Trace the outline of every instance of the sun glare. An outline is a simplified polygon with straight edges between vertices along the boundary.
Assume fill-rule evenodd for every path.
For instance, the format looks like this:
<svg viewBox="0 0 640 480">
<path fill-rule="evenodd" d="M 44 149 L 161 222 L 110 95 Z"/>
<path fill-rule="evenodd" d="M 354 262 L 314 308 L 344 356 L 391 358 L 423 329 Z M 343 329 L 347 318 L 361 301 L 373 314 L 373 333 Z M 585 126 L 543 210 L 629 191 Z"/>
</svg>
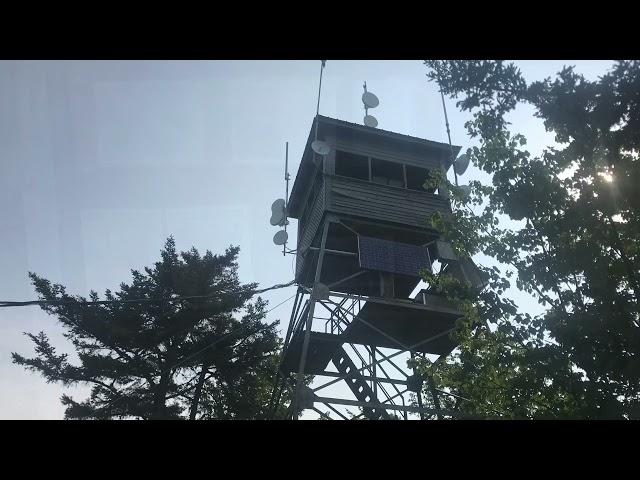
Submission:
<svg viewBox="0 0 640 480">
<path fill-rule="evenodd" d="M 609 183 L 613 182 L 613 175 L 609 173 L 599 173 L 599 177 L 600 175 L 605 181 Z"/>
</svg>

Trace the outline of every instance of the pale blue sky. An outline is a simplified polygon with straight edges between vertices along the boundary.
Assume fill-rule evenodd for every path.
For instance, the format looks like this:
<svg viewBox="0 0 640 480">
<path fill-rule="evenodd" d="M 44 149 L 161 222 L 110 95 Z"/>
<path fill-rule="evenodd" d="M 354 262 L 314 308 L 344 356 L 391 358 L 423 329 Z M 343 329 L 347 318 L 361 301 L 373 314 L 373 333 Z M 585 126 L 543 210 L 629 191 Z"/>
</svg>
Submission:
<svg viewBox="0 0 640 480">
<path fill-rule="evenodd" d="M 0 300 L 24 300 L 36 298 L 26 275 L 30 270 L 67 286 L 71 293 L 87 295 L 90 289 L 102 292 L 130 279 L 130 269 L 146 266 L 157 260 L 165 238 L 173 233 L 179 249 L 196 248 L 220 253 L 229 244 L 241 245 L 240 274 L 244 282 L 256 281 L 265 286 L 292 280 L 292 256 L 285 257 L 270 241 L 276 230 L 269 225 L 271 201 L 284 195 L 283 167 L 285 142 L 289 140 L 290 172 L 294 179 L 316 106 L 320 61 L 4 61 L 0 63 L 0 217 L 3 221 L 0 242 Z M 425 79 L 426 68 L 421 61 L 328 61 L 324 73 L 320 113 L 360 124 L 364 115 L 360 99 L 363 81 L 381 100 L 375 112 L 380 128 L 437 141 L 447 141 L 440 99 L 436 87 Z M 33 348 L 21 332 L 45 330 L 61 346 L 66 345 L 58 325 L 36 307 L 0 309 L 0 418 L 62 418 L 61 386 L 45 384 L 42 378 L 10 363 L 11 350 L 30 355 Z M 594 79 L 612 64 L 608 61 L 519 61 L 519 65 L 529 81 L 553 75 L 568 63 L 588 78 Z M 531 152 L 537 152 L 552 140 L 529 108 L 521 107 L 511 116 L 515 127 L 529 138 Z M 466 148 L 470 145 L 463 124 L 468 117 L 457 111 L 453 101 L 447 102 L 453 142 Z M 267 294 L 272 307 L 294 293 L 293 287 Z M 269 314 L 270 319 L 281 318 L 286 329 L 291 301 Z M 522 309 L 534 313 L 540 308 L 524 295 L 516 295 Z M 473 166 L 460 181 L 484 178 Z"/>
</svg>

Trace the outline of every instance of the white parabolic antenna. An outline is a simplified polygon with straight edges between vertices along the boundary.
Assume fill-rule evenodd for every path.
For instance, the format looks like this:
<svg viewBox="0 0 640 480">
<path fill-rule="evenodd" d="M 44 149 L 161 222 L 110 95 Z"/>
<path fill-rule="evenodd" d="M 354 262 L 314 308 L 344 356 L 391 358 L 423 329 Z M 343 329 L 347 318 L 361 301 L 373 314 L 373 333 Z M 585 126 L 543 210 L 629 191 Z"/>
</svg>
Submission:
<svg viewBox="0 0 640 480">
<path fill-rule="evenodd" d="M 278 225 L 283 225 L 285 220 L 285 199 L 278 199 L 274 201 L 271 207 L 272 211 L 272 215 L 270 221 L 271 225 L 275 226 Z"/>
<path fill-rule="evenodd" d="M 370 115 L 366 115 L 364 118 L 364 123 L 367 127 L 371 127 L 373 128 L 377 127 L 378 123 L 377 119 L 374 116 Z"/>
<path fill-rule="evenodd" d="M 270 220 L 270 224 L 273 226 L 283 226 L 285 221 L 285 217 L 284 212 L 280 213 L 273 212 Z"/>
<path fill-rule="evenodd" d="M 323 141 L 319 140 L 316 140 L 312 142 L 311 147 L 313 151 L 319 155 L 320 155 L 324 156 L 330 153 L 331 149 L 327 143 Z"/>
<path fill-rule="evenodd" d="M 283 245 L 287 242 L 288 236 L 287 232 L 283 230 L 280 230 L 274 235 L 273 240 L 274 244 L 279 245 Z"/>
<path fill-rule="evenodd" d="M 454 169 L 456 174 L 459 175 L 463 175 L 468 167 L 469 165 L 470 157 L 466 154 L 462 154 L 455 160 L 454 165 Z"/>
<path fill-rule="evenodd" d="M 379 105 L 379 101 L 376 95 L 371 92 L 365 91 L 362 96 L 362 100 L 366 108 L 374 108 L 378 106 Z"/>
<path fill-rule="evenodd" d="M 318 282 L 314 288 L 313 291 L 313 295 L 314 295 L 316 299 L 324 300 L 328 300 L 330 295 L 330 291 L 327 285 L 321 284 L 323 283 Z"/>
</svg>

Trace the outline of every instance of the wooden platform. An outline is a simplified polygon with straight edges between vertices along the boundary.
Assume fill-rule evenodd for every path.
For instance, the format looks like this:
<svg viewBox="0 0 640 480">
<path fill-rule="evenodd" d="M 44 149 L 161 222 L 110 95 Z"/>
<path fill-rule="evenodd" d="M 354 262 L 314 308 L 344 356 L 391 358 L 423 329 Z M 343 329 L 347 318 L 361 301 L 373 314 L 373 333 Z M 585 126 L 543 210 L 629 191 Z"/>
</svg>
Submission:
<svg viewBox="0 0 640 480">
<path fill-rule="evenodd" d="M 310 334 L 310 339 L 305 369 L 305 374 L 320 374 L 325 370 L 331 358 L 335 352 L 344 342 L 341 336 L 312 331 Z M 294 373 L 298 371 L 304 336 L 304 331 L 294 335 L 286 352 L 280 369 L 285 373 Z"/>
<path fill-rule="evenodd" d="M 449 334 L 442 334 L 455 326 L 455 321 L 462 315 L 446 301 L 430 297 L 429 306 L 419 304 L 395 305 L 367 302 L 356 317 L 343 334 L 344 341 L 359 344 L 401 349 L 400 344 L 388 338 L 385 334 L 404 345 L 409 347 L 439 335 L 436 339 L 424 343 L 415 348 L 417 352 L 441 355 L 447 355 L 456 347 L 456 343 L 451 339 Z"/>
<path fill-rule="evenodd" d="M 343 344 L 348 343 L 397 349 L 412 347 L 417 352 L 440 355 L 447 355 L 458 345 L 447 331 L 455 327 L 456 321 L 462 314 L 443 298 L 433 295 L 425 295 L 426 305 L 412 301 L 403 302 L 399 305 L 368 301 L 363 306 L 359 313 L 342 334 L 338 335 L 311 331 L 310 340 L 305 370 L 306 374 L 320 374 L 326 369 L 333 355 Z M 281 368 L 284 373 L 297 372 L 301 355 L 304 332 L 300 332 L 294 335 L 286 352 Z"/>
</svg>

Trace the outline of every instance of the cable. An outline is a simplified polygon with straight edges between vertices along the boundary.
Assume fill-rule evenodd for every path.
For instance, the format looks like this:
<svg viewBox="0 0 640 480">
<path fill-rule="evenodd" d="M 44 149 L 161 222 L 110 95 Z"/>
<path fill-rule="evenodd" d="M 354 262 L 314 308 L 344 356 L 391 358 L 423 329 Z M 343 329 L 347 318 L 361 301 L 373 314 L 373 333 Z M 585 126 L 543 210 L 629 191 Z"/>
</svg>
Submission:
<svg viewBox="0 0 640 480">
<path fill-rule="evenodd" d="M 292 264 L 291 262 L 292 272 L 295 277 L 295 275 L 296 273 L 294 264 L 296 257 L 292 257 Z"/>
<path fill-rule="evenodd" d="M 210 344 L 206 346 L 194 353 L 186 357 L 180 361 L 169 368 L 170 370 L 208 349 L 237 332 L 243 330 L 247 326 L 240 326 L 240 327 L 224 335 Z M 296 295 L 294 294 L 285 300 L 265 312 L 264 311 L 265 315 L 292 299 Z M 266 325 L 245 336 L 248 336 L 259 332 L 264 329 L 270 328 L 278 322 L 273 322 L 273 323 Z"/>
<path fill-rule="evenodd" d="M 295 294 L 289 297 L 285 300 L 277 305 L 266 311 L 265 314 L 266 314 L 277 308 L 291 299 L 295 296 Z"/>
<path fill-rule="evenodd" d="M 167 369 L 169 371 L 173 369 L 203 352 L 219 343 L 225 339 L 242 330 L 247 326 L 240 326 L 240 327 L 224 335 L 203 348 L 184 358 L 175 364 L 171 366 Z M 272 324 L 265 325 L 258 329 L 245 336 L 247 336 L 258 333 L 263 330 L 273 327 L 277 322 L 270 323 Z M 270 312 L 274 310 L 288 301 L 295 296 L 295 294 L 265 312 L 265 315 Z M 146 357 L 142 359 L 146 361 Z"/>
<path fill-rule="evenodd" d="M 221 342 L 222 341 L 247 327 L 244 325 L 224 335 L 210 344 L 197 351 L 190 355 L 184 358 L 177 363 L 171 366 L 168 370 L 170 370 L 180 365 L 190 359 Z M 293 298 L 297 294 L 294 294 L 265 312 L 264 313 L 265 315 L 269 313 L 279 307 Z M 272 323 L 264 326 L 248 334 L 247 336 L 257 333 L 265 329 L 273 327 L 277 322 Z M 144 356 L 142 359 L 146 360 L 150 354 Z"/>
<path fill-rule="evenodd" d="M 245 326 L 242 326 L 224 335 L 218 339 L 194 353 L 184 358 L 167 369 L 170 370 L 178 366 L 208 349 L 214 346 L 218 343 L 247 327 Z M 266 325 L 258 329 L 246 336 L 257 333 L 264 329 L 271 328 L 276 322 Z"/>
<path fill-rule="evenodd" d="M 44 301 L 10 302 L 0 301 L 0 307 L 24 306 L 33 305 L 58 304 L 71 303 L 79 303 L 83 305 L 120 303 L 143 302 L 157 300 L 166 300 L 164 299 L 138 299 L 136 300 L 118 300 L 106 301 L 84 302 Z M 218 339 L 196 352 L 183 359 L 168 369 L 170 370 L 176 367 L 206 350 L 214 346 L 223 340 L 245 328 L 245 326 L 241 326 Z M 292 285 L 295 281 L 291 281 L 286 284 L 278 284 L 265 289 L 255 291 L 254 293 L 261 293 L 270 290 L 287 287 Z M 264 315 L 269 313 L 279 307 L 293 298 L 296 294 L 293 295 L 266 311 Z M 194 298 L 210 298 L 214 296 L 192 296 L 188 297 L 180 297 L 169 299 L 172 300 L 178 300 Z M 249 334 L 249 335 L 257 333 L 264 329 L 272 327 L 277 322 L 273 322 Z"/>
<path fill-rule="evenodd" d="M 181 296 L 166 298 L 147 298 L 123 300 L 84 301 L 54 300 L 17 301 L 0 301 L 0 307 L 13 307 L 37 305 L 63 305 L 67 304 L 74 305 L 99 305 L 114 304 L 135 303 L 171 301 L 175 301 L 195 299 L 207 299 L 216 298 L 216 295 L 196 295 L 192 296 Z M 277 284 L 267 288 L 252 291 L 253 295 L 276 289 L 284 288 L 294 285 L 295 279 L 285 284 Z"/>
<path fill-rule="evenodd" d="M 295 284 L 295 279 L 285 284 L 278 284 L 274 285 L 274 286 L 259 290 L 254 291 L 254 294 L 257 294 L 265 292 L 271 290 L 275 289 L 284 288 L 291 286 Z"/>
</svg>

